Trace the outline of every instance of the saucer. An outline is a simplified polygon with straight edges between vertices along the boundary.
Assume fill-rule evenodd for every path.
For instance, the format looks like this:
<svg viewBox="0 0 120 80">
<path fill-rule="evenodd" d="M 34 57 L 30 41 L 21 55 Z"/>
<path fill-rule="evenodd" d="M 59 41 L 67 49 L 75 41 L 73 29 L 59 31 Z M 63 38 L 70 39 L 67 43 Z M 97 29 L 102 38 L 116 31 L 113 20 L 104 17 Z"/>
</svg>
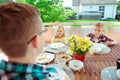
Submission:
<svg viewBox="0 0 120 80">
<path fill-rule="evenodd" d="M 54 49 L 63 48 L 65 45 L 63 43 L 59 42 L 55 43 L 52 43 L 48 45 L 50 48 Z"/>
<path fill-rule="evenodd" d="M 65 66 L 63 70 L 62 68 L 61 70 L 65 71 L 68 76 L 69 76 L 71 80 L 75 80 L 75 77 L 73 71 L 69 68 L 71 67 Z M 59 68 L 60 69 L 60 66 L 57 64 L 52 64 L 47 66 L 50 67 Z M 60 74 L 62 74 L 61 71 Z"/>
<path fill-rule="evenodd" d="M 68 48 L 67 45 L 64 45 L 64 47 L 62 47 L 60 51 L 57 49 L 50 48 L 48 44 L 47 46 L 45 46 L 44 50 L 48 52 L 55 53 L 59 53 L 67 51 Z"/>
</svg>

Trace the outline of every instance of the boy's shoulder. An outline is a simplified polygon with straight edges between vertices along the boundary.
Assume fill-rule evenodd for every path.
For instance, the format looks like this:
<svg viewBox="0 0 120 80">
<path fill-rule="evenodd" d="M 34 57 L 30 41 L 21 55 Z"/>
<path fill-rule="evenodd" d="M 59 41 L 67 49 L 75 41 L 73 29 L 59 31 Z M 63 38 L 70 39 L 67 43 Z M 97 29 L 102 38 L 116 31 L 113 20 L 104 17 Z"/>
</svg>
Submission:
<svg viewBox="0 0 120 80">
<path fill-rule="evenodd" d="M 94 36 L 94 33 L 88 33 L 87 36 L 92 37 Z"/>
<path fill-rule="evenodd" d="M 100 37 L 107 37 L 105 34 L 101 34 Z"/>
</svg>

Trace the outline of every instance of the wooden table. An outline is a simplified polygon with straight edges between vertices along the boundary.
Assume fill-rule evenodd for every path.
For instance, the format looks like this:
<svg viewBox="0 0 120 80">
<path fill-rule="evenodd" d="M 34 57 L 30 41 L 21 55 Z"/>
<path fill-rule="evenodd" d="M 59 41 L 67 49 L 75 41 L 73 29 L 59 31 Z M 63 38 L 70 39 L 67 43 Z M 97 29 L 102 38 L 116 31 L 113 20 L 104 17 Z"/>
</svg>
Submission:
<svg viewBox="0 0 120 80">
<path fill-rule="evenodd" d="M 116 44 L 118 45 L 110 46 L 111 50 L 109 54 L 95 54 L 91 55 L 87 54 L 86 56 L 86 60 L 85 60 L 83 69 L 80 70 L 80 72 L 74 72 L 75 76 L 75 80 L 101 80 L 100 73 L 101 75 L 101 70 L 105 68 L 105 67 L 112 66 L 116 66 L 116 61 L 119 57 L 120 59 L 120 44 Z"/>
<path fill-rule="evenodd" d="M 84 66 L 79 72 L 77 71 L 73 71 L 75 75 L 75 80 L 101 80 L 101 73 L 102 69 L 104 69 L 106 67 L 112 66 L 116 66 L 116 61 L 119 57 L 120 59 L 120 44 L 116 44 L 118 45 L 110 46 L 111 50 L 109 54 L 97 54 L 89 55 L 91 54 L 86 54 L 85 63 L 84 61 Z M 52 62 L 50 63 L 48 64 L 50 64 L 54 63 Z M 48 65 L 47 63 L 46 65 Z"/>
</svg>

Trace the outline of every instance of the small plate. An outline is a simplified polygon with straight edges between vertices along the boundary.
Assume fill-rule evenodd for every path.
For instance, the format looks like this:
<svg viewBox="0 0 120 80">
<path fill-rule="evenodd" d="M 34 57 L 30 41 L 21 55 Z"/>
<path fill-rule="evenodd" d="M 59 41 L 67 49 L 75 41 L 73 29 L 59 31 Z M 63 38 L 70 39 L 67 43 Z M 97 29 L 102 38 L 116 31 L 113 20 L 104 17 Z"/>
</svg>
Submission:
<svg viewBox="0 0 120 80">
<path fill-rule="evenodd" d="M 59 53 L 67 51 L 68 48 L 66 44 L 65 46 L 60 49 L 62 50 L 50 48 L 48 44 L 47 46 L 45 46 L 44 50 L 48 52 L 57 53 Z"/>
<path fill-rule="evenodd" d="M 52 43 L 48 45 L 50 48 L 54 49 L 63 48 L 65 45 L 62 43 L 58 42 L 56 43 Z"/>
<path fill-rule="evenodd" d="M 70 78 L 71 80 L 75 80 L 75 77 L 73 71 L 69 68 L 71 67 L 65 66 L 64 70 L 66 73 Z M 57 64 L 52 64 L 47 66 L 52 67 L 62 70 L 64 69 L 60 69 L 60 66 Z M 65 74 L 59 71 L 57 72 L 61 74 L 59 75 Z M 62 80 L 61 78 L 60 80 Z"/>
<path fill-rule="evenodd" d="M 104 68 L 101 72 L 101 80 L 119 80 L 119 79 L 116 73 L 117 69 L 117 67 L 115 66 L 112 66 Z"/>
<path fill-rule="evenodd" d="M 65 71 L 57 67 L 56 67 L 49 65 L 46 67 L 52 67 L 56 69 L 58 73 L 57 77 L 61 80 L 65 80 L 65 76 L 67 75 Z"/>
<path fill-rule="evenodd" d="M 48 63 L 52 61 L 55 57 L 55 55 L 50 53 L 41 53 L 41 54 L 37 56 L 36 61 L 38 63 Z"/>
</svg>

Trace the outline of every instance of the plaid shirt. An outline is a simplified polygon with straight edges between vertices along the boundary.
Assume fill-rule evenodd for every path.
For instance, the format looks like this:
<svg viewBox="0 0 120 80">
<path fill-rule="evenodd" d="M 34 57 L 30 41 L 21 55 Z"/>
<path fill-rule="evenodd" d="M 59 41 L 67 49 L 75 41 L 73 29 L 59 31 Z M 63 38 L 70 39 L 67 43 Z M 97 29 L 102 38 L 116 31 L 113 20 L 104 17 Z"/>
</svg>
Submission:
<svg viewBox="0 0 120 80">
<path fill-rule="evenodd" d="M 103 34 L 102 34 L 97 38 L 98 42 L 99 43 L 103 42 L 103 43 L 107 41 L 112 41 L 110 42 L 114 41 Z M 95 38 L 96 39 L 93 33 L 91 33 L 86 36 L 90 37 L 90 40 L 94 42 L 95 42 Z"/>
<path fill-rule="evenodd" d="M 12 62 L 7 62 L 3 60 L 0 62 L 0 80 L 59 80 L 58 77 L 55 76 L 58 76 L 57 71 L 53 68 L 48 67 L 50 68 L 48 68 L 43 65 L 43 66 L 39 64 L 20 64 Z"/>
</svg>

